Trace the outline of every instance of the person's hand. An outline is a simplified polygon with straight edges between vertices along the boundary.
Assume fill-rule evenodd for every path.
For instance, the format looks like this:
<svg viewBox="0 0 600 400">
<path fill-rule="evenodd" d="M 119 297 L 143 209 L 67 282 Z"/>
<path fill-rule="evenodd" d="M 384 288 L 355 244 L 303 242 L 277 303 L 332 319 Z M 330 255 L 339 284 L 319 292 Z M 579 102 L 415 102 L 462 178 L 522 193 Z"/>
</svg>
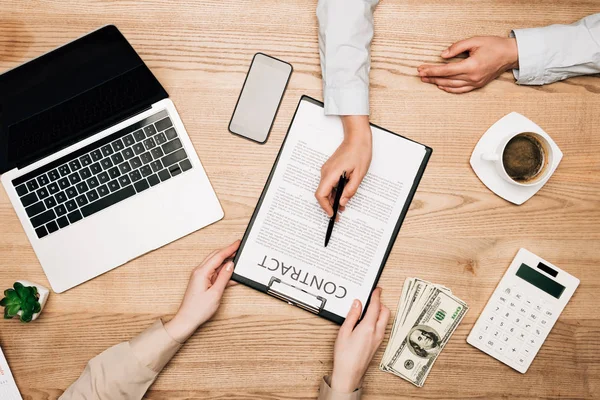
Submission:
<svg viewBox="0 0 600 400">
<path fill-rule="evenodd" d="M 471 38 L 457 42 L 442 52 L 441 56 L 446 59 L 452 58 L 463 52 L 468 52 L 469 56 L 462 61 L 438 65 L 422 65 L 418 67 L 418 73 L 423 82 L 434 84 L 440 89 L 450 93 L 464 93 L 484 86 L 508 70 L 518 68 L 518 51 L 516 39 L 491 36 L 484 36 Z"/>
<path fill-rule="evenodd" d="M 333 205 L 334 199 L 332 192 L 337 185 L 342 174 L 346 171 L 346 176 L 349 180 L 346 184 L 340 202 L 341 207 L 345 206 L 350 198 L 355 194 L 370 165 L 372 154 L 372 135 L 367 115 L 354 115 L 352 116 L 342 116 L 344 131 L 344 140 L 328 160 L 321 168 L 321 180 L 315 194 L 317 201 L 330 218 L 333 214 Z"/>
<path fill-rule="evenodd" d="M 372 295 L 367 311 L 362 321 L 356 325 L 361 314 L 362 306 L 360 300 L 354 300 L 352 307 L 339 331 L 334 348 L 334 359 L 330 385 L 332 389 L 341 393 L 350 393 L 360 387 L 365 373 L 384 337 L 386 328 L 390 315 L 389 309 L 381 304 L 380 298 L 381 294 L 381 288 L 376 288 Z"/>
<path fill-rule="evenodd" d="M 240 245 L 240 241 L 238 240 L 228 246 L 210 253 L 203 262 L 193 270 L 182 302 L 175 316 L 165 324 L 165 328 L 171 337 L 181 343 L 185 342 L 202 324 L 210 319 L 218 309 L 225 287 L 235 283 L 229 280 L 233 273 L 233 262 L 228 259 L 233 257 Z"/>
</svg>

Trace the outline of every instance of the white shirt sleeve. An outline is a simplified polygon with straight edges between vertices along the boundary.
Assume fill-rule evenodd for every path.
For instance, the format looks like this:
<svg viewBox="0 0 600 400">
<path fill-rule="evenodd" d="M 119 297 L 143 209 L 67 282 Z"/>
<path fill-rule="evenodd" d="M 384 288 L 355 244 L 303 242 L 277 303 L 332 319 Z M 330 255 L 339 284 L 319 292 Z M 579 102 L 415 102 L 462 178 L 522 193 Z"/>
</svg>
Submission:
<svg viewBox="0 0 600 400">
<path fill-rule="evenodd" d="M 323 81 L 323 91 L 326 115 L 369 115 L 369 82 L 370 60 L 370 46 L 374 31 L 373 24 L 373 12 L 379 0 L 319 0 L 317 8 L 317 15 L 319 23 L 319 47 Z"/>
<path fill-rule="evenodd" d="M 512 70 L 518 84 L 527 85 L 542 85 L 579 75 L 600 73 L 600 13 L 586 17 L 571 25 L 553 25 L 539 28 L 523 29 L 516 29 L 511 32 L 511 37 L 515 37 L 517 41 L 519 64 L 519 69 Z"/>
</svg>

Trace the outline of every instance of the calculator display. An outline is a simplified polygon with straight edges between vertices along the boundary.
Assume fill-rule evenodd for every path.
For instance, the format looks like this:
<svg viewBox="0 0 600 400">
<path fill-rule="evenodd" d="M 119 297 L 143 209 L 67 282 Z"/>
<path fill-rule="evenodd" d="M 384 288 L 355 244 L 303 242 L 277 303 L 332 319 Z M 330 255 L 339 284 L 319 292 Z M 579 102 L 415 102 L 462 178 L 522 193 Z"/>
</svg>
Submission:
<svg viewBox="0 0 600 400">
<path fill-rule="evenodd" d="M 561 295 L 566 288 L 553 280 L 540 273 L 523 263 L 522 263 L 516 273 L 517 276 L 558 299 Z"/>
</svg>

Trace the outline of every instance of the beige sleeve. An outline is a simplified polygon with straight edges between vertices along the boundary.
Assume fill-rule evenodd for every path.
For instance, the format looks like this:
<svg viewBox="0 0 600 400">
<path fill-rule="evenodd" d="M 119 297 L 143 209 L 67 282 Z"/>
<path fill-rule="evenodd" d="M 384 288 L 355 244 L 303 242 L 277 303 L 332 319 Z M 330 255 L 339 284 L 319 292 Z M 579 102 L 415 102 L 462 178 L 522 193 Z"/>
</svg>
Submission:
<svg viewBox="0 0 600 400">
<path fill-rule="evenodd" d="M 141 399 L 164 367 L 183 345 L 169 336 L 160 320 L 129 342 L 123 342 L 112 347 L 90 360 L 82 374 L 63 394 L 59 399 L 63 400 L 88 399 L 108 399 L 112 400 L 125 399 L 132 400 Z"/>
<path fill-rule="evenodd" d="M 330 386 L 330 378 L 326 375 L 322 380 L 320 386 L 318 400 L 360 400 L 362 393 L 362 388 L 358 389 L 351 393 L 342 393 L 334 391 Z"/>
</svg>

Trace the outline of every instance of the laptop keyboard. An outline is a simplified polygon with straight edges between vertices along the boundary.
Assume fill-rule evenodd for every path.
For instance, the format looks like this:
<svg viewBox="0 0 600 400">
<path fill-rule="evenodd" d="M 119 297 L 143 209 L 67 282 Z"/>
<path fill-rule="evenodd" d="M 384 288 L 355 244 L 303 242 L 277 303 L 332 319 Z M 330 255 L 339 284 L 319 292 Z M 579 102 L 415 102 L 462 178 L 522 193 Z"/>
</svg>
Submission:
<svg viewBox="0 0 600 400">
<path fill-rule="evenodd" d="M 192 168 L 181 141 L 166 111 L 164 110 L 117 132 L 23 177 L 15 179 L 13 183 L 38 238 L 42 238 L 155 186 Z"/>
</svg>

